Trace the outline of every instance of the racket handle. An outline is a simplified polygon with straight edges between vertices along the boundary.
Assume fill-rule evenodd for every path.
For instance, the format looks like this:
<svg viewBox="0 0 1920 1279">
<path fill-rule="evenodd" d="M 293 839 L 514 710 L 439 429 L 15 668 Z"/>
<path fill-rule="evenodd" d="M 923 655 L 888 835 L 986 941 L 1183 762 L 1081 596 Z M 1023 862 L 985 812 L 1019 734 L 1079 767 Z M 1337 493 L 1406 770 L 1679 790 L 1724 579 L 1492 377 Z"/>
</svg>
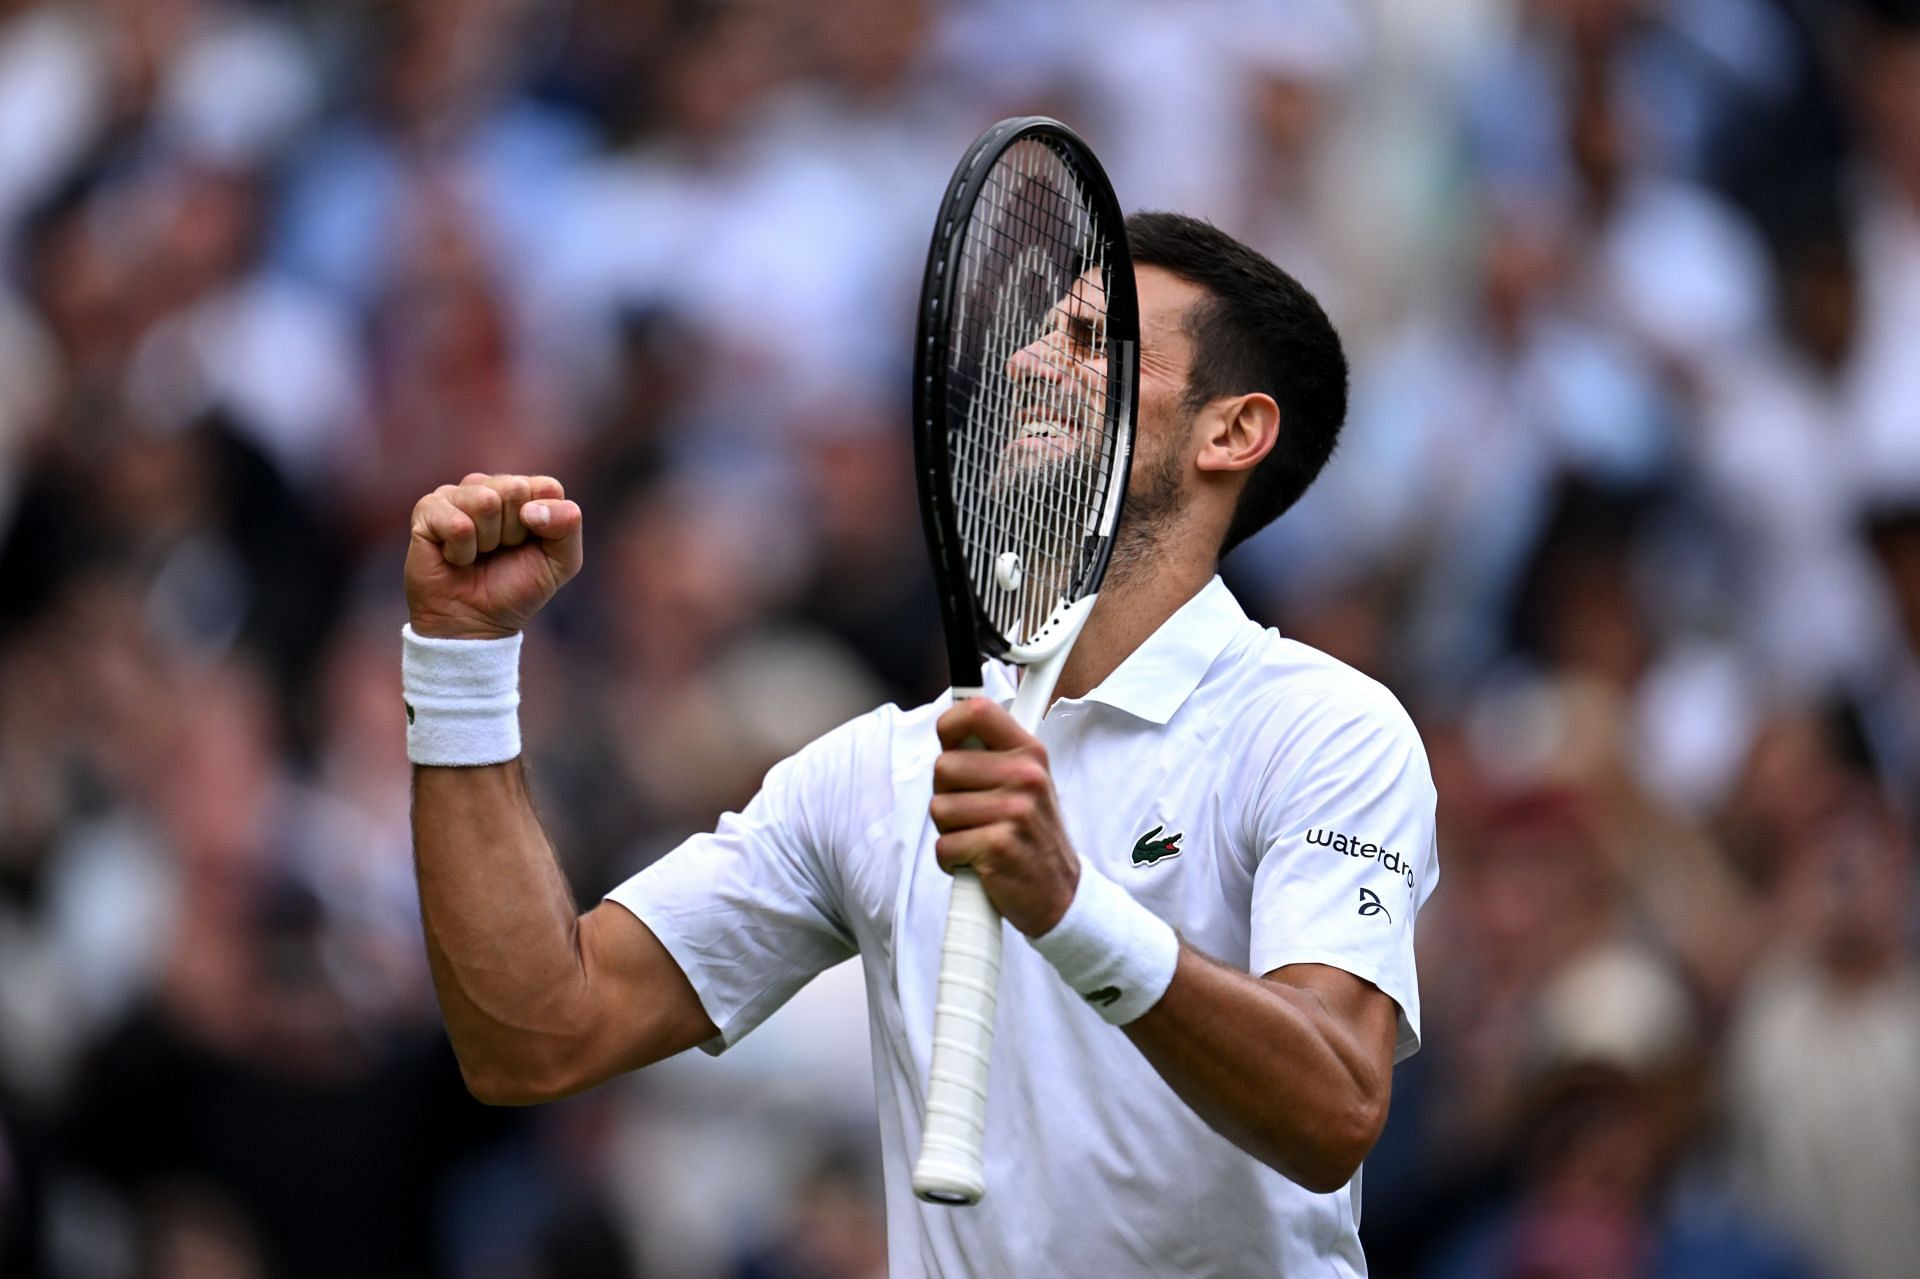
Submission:
<svg viewBox="0 0 1920 1279">
<path fill-rule="evenodd" d="M 921 1200 L 948 1205 L 972 1205 L 985 1195 L 982 1144 L 1002 942 L 1001 924 L 976 873 L 962 868 L 954 874 L 942 955 L 935 1012 L 930 1073 L 920 1152 L 911 1177 L 914 1192 Z"/>
</svg>

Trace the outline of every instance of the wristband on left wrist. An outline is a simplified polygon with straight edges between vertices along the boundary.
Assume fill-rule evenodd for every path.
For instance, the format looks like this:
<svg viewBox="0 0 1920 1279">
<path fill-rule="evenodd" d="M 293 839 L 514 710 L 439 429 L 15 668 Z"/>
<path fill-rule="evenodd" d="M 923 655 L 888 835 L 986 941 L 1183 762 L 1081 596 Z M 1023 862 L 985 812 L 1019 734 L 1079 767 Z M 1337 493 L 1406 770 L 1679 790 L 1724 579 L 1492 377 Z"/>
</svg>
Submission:
<svg viewBox="0 0 1920 1279">
<path fill-rule="evenodd" d="M 1175 974 L 1180 944 L 1176 930 L 1083 858 L 1074 898 L 1060 922 L 1030 943 L 1101 1016 L 1114 1025 L 1125 1025 L 1143 1015 L 1165 994 Z"/>
</svg>

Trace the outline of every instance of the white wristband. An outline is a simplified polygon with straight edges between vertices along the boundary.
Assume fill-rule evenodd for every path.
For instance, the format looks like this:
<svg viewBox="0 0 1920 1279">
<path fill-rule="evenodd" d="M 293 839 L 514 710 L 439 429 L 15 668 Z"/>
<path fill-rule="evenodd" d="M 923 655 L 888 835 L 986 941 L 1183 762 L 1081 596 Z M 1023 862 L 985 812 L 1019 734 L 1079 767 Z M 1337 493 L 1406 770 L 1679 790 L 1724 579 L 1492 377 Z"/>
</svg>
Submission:
<svg viewBox="0 0 1920 1279">
<path fill-rule="evenodd" d="M 413 764 L 433 766 L 478 766 L 505 762 L 520 755 L 518 667 L 522 635 L 492 640 L 459 640 L 419 636 L 409 624 L 403 628 L 403 691 L 408 721 L 408 755 Z"/>
<path fill-rule="evenodd" d="M 1159 1001 L 1173 980 L 1180 945 L 1175 930 L 1083 858 L 1075 897 L 1061 920 L 1047 933 L 1031 942 L 1071 986 L 1111 1024 L 1124 1025 L 1138 1018 Z"/>
</svg>

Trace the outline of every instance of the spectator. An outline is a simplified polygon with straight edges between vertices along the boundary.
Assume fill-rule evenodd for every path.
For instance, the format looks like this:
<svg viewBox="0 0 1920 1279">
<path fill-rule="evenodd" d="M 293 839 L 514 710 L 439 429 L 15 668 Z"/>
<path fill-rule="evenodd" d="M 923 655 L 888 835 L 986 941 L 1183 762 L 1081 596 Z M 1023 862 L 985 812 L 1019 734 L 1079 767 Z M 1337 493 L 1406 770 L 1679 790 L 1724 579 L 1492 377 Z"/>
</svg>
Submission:
<svg viewBox="0 0 1920 1279">
<path fill-rule="evenodd" d="M 1920 1242 L 1912 1207 L 1920 1197 L 1920 1129 L 1909 1118 L 1920 1111 L 1920 972 L 1910 952 L 1915 917 L 1912 839 L 1879 796 L 1860 783 L 1841 795 L 1786 851 L 1773 898 L 1782 923 L 1774 952 L 1754 979 L 1730 1037 L 1726 1072 L 1740 1166 L 1756 1209 L 1796 1230 L 1827 1269 L 1843 1279 L 1886 1279 L 1910 1273 Z"/>
</svg>

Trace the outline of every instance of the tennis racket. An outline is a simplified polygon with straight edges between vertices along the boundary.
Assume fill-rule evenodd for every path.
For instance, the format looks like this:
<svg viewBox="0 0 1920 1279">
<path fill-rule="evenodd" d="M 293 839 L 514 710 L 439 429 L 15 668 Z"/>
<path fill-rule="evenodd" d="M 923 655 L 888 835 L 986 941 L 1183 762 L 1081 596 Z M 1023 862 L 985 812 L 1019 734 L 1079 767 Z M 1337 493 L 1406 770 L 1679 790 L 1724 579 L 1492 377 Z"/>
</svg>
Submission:
<svg viewBox="0 0 1920 1279">
<path fill-rule="evenodd" d="M 955 700 L 981 695 L 982 662 L 994 657 L 1025 666 L 1011 713 L 1030 733 L 1039 727 L 1065 659 L 1095 602 L 1122 505 L 1133 444 L 1138 361 L 1138 307 L 1123 219 L 1110 185 L 1089 147 L 1067 127 L 1049 118 L 1001 120 L 972 144 L 952 176 L 935 228 L 923 286 L 916 352 L 914 409 L 919 496 L 940 601 Z M 911 1182 L 920 1199 L 941 1204 L 974 1204 L 985 1194 L 982 1141 L 1001 949 L 1001 923 L 975 873 L 955 873 L 941 961 L 922 1144 Z"/>
</svg>

